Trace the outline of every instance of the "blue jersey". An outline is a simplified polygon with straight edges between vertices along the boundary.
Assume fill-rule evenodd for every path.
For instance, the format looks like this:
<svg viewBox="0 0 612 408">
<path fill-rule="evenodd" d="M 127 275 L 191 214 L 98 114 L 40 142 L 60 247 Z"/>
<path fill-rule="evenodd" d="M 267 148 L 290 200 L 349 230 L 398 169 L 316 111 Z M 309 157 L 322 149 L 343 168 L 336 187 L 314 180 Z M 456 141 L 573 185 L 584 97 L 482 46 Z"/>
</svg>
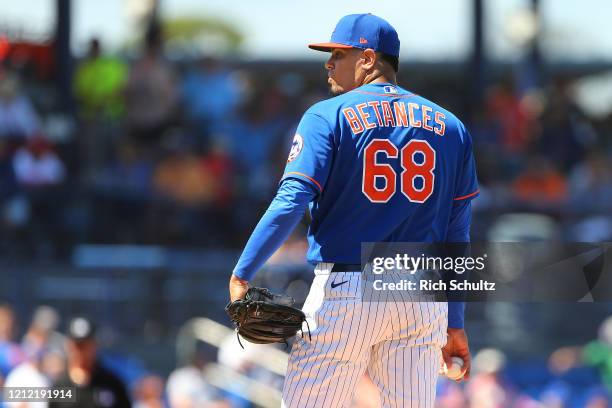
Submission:
<svg viewBox="0 0 612 408">
<path fill-rule="evenodd" d="M 311 222 L 308 234 L 309 247 L 307 258 L 309 262 L 361 263 L 361 242 L 445 242 L 453 203 L 478 196 L 478 190 L 471 138 L 465 127 L 452 113 L 422 97 L 391 84 L 367 84 L 344 94 L 315 104 L 304 115 L 297 129 L 283 178 L 296 178 L 307 182 L 319 193 L 310 206 Z"/>
</svg>

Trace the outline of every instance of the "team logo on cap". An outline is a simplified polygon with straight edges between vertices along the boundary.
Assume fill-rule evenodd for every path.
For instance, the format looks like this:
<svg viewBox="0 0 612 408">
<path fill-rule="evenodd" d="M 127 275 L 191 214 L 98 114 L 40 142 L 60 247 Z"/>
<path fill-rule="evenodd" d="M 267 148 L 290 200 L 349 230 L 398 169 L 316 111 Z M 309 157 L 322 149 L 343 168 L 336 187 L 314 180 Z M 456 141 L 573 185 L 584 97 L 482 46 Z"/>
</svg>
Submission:
<svg viewBox="0 0 612 408">
<path fill-rule="evenodd" d="M 296 133 L 294 137 L 290 152 L 287 161 L 288 163 L 293 161 L 294 160 L 295 160 L 302 150 L 303 146 L 303 140 L 302 136 Z"/>
</svg>

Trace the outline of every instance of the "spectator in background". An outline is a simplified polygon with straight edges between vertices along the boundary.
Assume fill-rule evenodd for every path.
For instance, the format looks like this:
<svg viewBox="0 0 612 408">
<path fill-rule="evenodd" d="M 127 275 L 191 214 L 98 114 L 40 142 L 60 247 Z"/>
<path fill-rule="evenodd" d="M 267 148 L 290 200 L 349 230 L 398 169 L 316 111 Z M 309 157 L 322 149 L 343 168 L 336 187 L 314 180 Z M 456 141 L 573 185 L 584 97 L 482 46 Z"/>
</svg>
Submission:
<svg viewBox="0 0 612 408">
<path fill-rule="evenodd" d="M 164 391 L 164 383 L 162 378 L 156 375 L 147 375 L 138 382 L 135 393 L 136 397 L 135 399 L 134 408 L 164 408 L 167 406 L 164 401 L 163 397 Z"/>
<path fill-rule="evenodd" d="M 0 139 L 0 209 L 2 204 L 15 195 L 16 195 L 19 189 L 10 151 L 8 143 L 4 140 Z"/>
<path fill-rule="evenodd" d="M 59 315 L 55 309 L 49 306 L 44 305 L 36 308 L 30 325 L 22 340 L 22 346 L 24 350 L 33 349 L 46 349 L 61 350 L 63 341 L 63 336 L 56 331 L 60 321 Z"/>
<path fill-rule="evenodd" d="M 15 154 L 13 161 L 14 170 L 19 184 L 29 189 L 34 189 L 55 186 L 62 184 L 66 177 L 66 171 L 63 163 L 59 157 L 53 150 L 52 144 L 42 137 L 37 137 L 30 139 L 27 145 L 19 149 Z"/>
<path fill-rule="evenodd" d="M 21 347 L 26 356 L 26 360 L 11 371 L 7 377 L 5 386 L 10 387 L 47 387 L 52 384 L 44 369 L 45 361 L 50 354 L 51 350 L 58 350 L 61 346 L 62 337 L 55 330 L 59 322 L 59 316 L 55 309 L 48 306 L 40 306 L 34 312 L 31 324 L 23 338 Z M 45 402 L 36 402 L 24 403 L 17 402 L 7 404 L 8 407 L 15 408 L 45 408 L 48 404 Z"/>
<path fill-rule="evenodd" d="M 205 168 L 202 164 L 202 160 L 184 141 L 177 137 L 167 141 L 164 146 L 165 154 L 156 167 L 153 180 L 155 191 L 162 196 L 182 206 L 193 207 L 201 206 L 213 200 L 213 187 L 215 182 L 211 174 L 207 173 Z"/>
<path fill-rule="evenodd" d="M 0 139 L 20 140 L 32 137 L 40 132 L 40 120 L 29 99 L 21 90 L 20 84 L 18 78 L 13 73 L 0 69 Z"/>
<path fill-rule="evenodd" d="M 96 175 L 94 179 L 95 184 L 98 190 L 117 196 L 124 197 L 148 199 L 151 193 L 153 166 L 153 161 L 144 155 L 142 153 L 135 144 L 128 141 L 124 141 L 116 146 L 116 152 L 113 159 L 106 164 Z"/>
<path fill-rule="evenodd" d="M 199 60 L 193 69 L 189 70 L 184 77 L 181 85 L 183 104 L 185 108 L 187 118 L 200 135 L 205 137 L 215 130 L 234 113 L 243 96 L 243 85 L 238 74 L 225 68 L 221 62 L 212 57 L 206 57 Z"/>
<path fill-rule="evenodd" d="M 159 194 L 183 206 L 190 207 L 225 207 L 231 202 L 233 191 L 233 162 L 221 143 L 216 143 L 201 154 L 195 149 L 179 133 L 165 140 L 163 144 L 163 155 L 156 166 L 153 179 L 155 191 Z"/>
<path fill-rule="evenodd" d="M 78 397 L 79 407 L 83 408 L 96 407 L 103 407 L 126 408 L 131 406 L 127 390 L 118 377 L 103 367 L 97 357 L 97 344 L 95 338 L 95 329 L 92 322 L 82 317 L 76 317 L 71 320 L 68 326 L 66 347 L 68 364 L 65 376 L 55 383 L 54 387 L 76 387 L 76 393 Z M 65 404 L 50 402 L 49 407 L 61 407 Z"/>
<path fill-rule="evenodd" d="M 589 213 L 596 213 L 609 214 L 612 210 L 612 167 L 610 159 L 602 151 L 593 151 L 586 155 L 585 160 L 578 163 L 572 170 L 569 177 L 570 202 L 575 212 L 580 214 Z M 585 197 L 590 198 L 585 201 Z"/>
<path fill-rule="evenodd" d="M 245 175 L 244 186 L 244 196 L 252 200 L 267 201 L 278 178 L 275 173 L 277 150 L 282 149 L 286 153 L 284 142 L 289 130 L 291 120 L 283 114 L 285 108 L 285 97 L 278 89 L 265 87 L 265 83 L 255 84 L 255 90 L 244 103 L 238 116 L 224 125 L 222 133 L 226 138 L 239 174 Z"/>
<path fill-rule="evenodd" d="M 213 149 L 206 154 L 201 154 L 186 141 L 183 134 L 179 132 L 171 137 L 166 137 L 163 143 L 163 154 L 154 171 L 153 186 L 157 199 L 153 207 L 155 226 L 162 229 L 156 236 L 166 236 L 173 244 L 178 241 L 206 245 L 220 242 L 219 238 L 228 228 L 229 219 L 232 215 L 227 204 L 233 190 L 231 168 L 231 162 L 222 149 Z"/>
<path fill-rule="evenodd" d="M 206 225 L 212 233 L 213 239 L 208 242 L 216 246 L 220 242 L 230 243 L 240 235 L 236 233 L 236 228 L 244 228 L 240 225 L 237 225 L 234 211 L 235 207 L 233 204 L 236 191 L 236 176 L 232 159 L 224 144 L 219 140 L 210 140 L 201 158 L 200 165 L 203 171 L 210 176 L 212 180 L 211 191 L 211 197 L 204 209 L 204 213 Z"/>
<path fill-rule="evenodd" d="M 466 392 L 469 402 L 469 408 L 502 408 L 511 406 L 511 398 L 500 377 L 500 373 L 505 364 L 506 359 L 502 352 L 495 349 L 483 349 L 477 353 L 473 360 L 473 372 L 472 377 L 466 388 Z"/>
<path fill-rule="evenodd" d="M 468 406 L 467 398 L 464 391 L 460 385 L 456 382 L 440 378 L 437 385 L 436 396 L 436 408 L 467 408 Z"/>
<path fill-rule="evenodd" d="M 115 242 L 137 242 L 138 238 L 144 236 L 144 227 L 152 191 L 152 181 L 154 166 L 154 162 L 142 152 L 135 143 L 125 140 L 115 147 L 114 158 L 104 165 L 94 176 L 94 182 L 95 212 L 99 221 L 96 225 L 96 236 L 104 240 L 111 240 Z"/>
<path fill-rule="evenodd" d="M 173 408 L 195 408 L 205 406 L 214 400 L 214 392 L 205 380 L 202 370 L 206 362 L 202 355 L 197 355 L 191 364 L 186 366 L 175 369 L 168 378 L 166 389 L 170 406 Z"/>
<path fill-rule="evenodd" d="M 40 369 L 41 373 L 52 383 L 56 382 L 62 377 L 64 373 L 66 368 L 66 364 L 65 357 L 63 349 L 57 349 L 52 347 L 47 349 L 42 358 Z"/>
<path fill-rule="evenodd" d="M 521 104 L 519 97 L 516 93 L 512 81 L 505 81 L 493 86 L 488 90 L 487 101 L 487 114 L 496 126 L 500 133 L 498 138 L 505 150 L 512 154 L 517 155 L 525 152 L 528 145 L 533 135 L 533 124 L 532 119 Z"/>
<path fill-rule="evenodd" d="M 30 251 L 35 251 L 38 256 L 53 256 L 59 248 L 68 241 L 57 240 L 57 236 L 63 233 L 61 215 L 68 196 L 64 190 L 64 182 L 66 178 L 66 171 L 63 163 L 49 142 L 43 138 L 37 137 L 29 140 L 27 144 L 16 152 L 13 158 L 13 165 L 17 180 L 24 194 L 26 213 L 22 223 L 26 228 L 26 240 Z"/>
<path fill-rule="evenodd" d="M 162 56 L 163 42 L 161 27 L 157 24 L 152 24 L 146 35 L 144 55 L 133 63 L 129 75 L 126 90 L 127 123 L 130 134 L 134 139 L 146 145 L 157 142 L 165 131 L 177 119 L 179 95 L 177 80 L 173 71 L 168 63 L 164 61 Z"/>
<path fill-rule="evenodd" d="M 108 158 L 111 153 L 111 145 L 117 141 L 117 135 L 121 133 L 119 123 L 125 112 L 125 104 L 123 92 L 126 86 L 128 70 L 127 65 L 117 58 L 102 55 L 100 40 L 94 37 L 90 43 L 87 57 L 79 65 L 74 76 L 74 91 L 80 110 L 81 130 L 78 142 L 83 159 L 82 168 L 90 175 L 98 169 Z"/>
<path fill-rule="evenodd" d="M 266 369 L 260 365 L 253 362 L 258 358 L 265 355 L 274 349 L 274 345 L 266 344 L 263 345 L 246 342 L 241 343 L 236 335 L 233 333 L 226 336 L 222 341 L 219 347 L 218 352 L 217 359 L 220 365 L 238 374 L 255 381 L 259 384 L 266 385 L 274 389 L 282 390 L 283 382 L 283 377 Z M 252 391 L 251 387 L 245 387 L 233 382 L 226 385 L 224 392 L 228 400 L 231 401 L 233 407 L 242 408 L 250 407 L 249 395 Z"/>
<path fill-rule="evenodd" d="M 20 190 L 15 173 L 9 142 L 0 138 L 0 227 L 0 243 L 4 243 L 8 245 L 14 245 L 19 240 L 15 239 L 14 232 L 26 222 L 28 216 L 27 211 L 27 202 L 20 194 Z"/>
<path fill-rule="evenodd" d="M 525 169 L 516 179 L 513 184 L 513 190 L 515 198 L 522 204 L 531 207 L 539 208 L 548 207 L 556 210 L 565 200 L 567 196 L 567 184 L 564 177 L 545 157 L 537 156 L 533 156 L 527 160 Z"/>
<path fill-rule="evenodd" d="M 596 142 L 597 137 L 595 131 L 586 119 L 584 115 L 574 102 L 571 93 L 570 82 L 562 80 L 558 80 L 554 83 L 548 99 L 549 103 L 541 119 L 541 134 L 537 142 L 537 150 L 556 164 L 562 171 L 567 172 L 582 159 L 586 148 Z"/>
<path fill-rule="evenodd" d="M 114 57 L 102 55 L 100 41 L 97 37 L 90 40 L 88 55 L 77 67 L 74 79 L 74 92 L 79 104 L 82 116 L 88 118 L 97 117 L 110 120 L 117 120 L 121 118 L 125 110 L 124 102 L 122 93 L 127 81 L 128 67 L 119 59 Z"/>
<path fill-rule="evenodd" d="M 234 165 L 230 155 L 225 146 L 221 141 L 211 141 L 210 147 L 205 153 L 201 162 L 203 169 L 207 174 L 210 174 L 214 181 L 212 188 L 213 193 L 212 202 L 219 209 L 228 209 L 234 194 Z"/>
<path fill-rule="evenodd" d="M 22 362 L 25 357 L 19 345 L 15 342 L 16 328 L 16 321 L 13 309 L 8 304 L 0 304 L 0 376 L 5 378 L 9 371 Z"/>
<path fill-rule="evenodd" d="M 607 396 L 605 392 L 596 392 L 588 398 L 585 404 L 585 408 L 609 408 L 609 401 Z"/>
<path fill-rule="evenodd" d="M 582 359 L 586 365 L 597 368 L 600 372 L 604 383 L 607 388 L 608 392 L 612 393 L 612 315 L 602 322 L 598 330 L 598 337 L 586 345 L 581 351 Z"/>
<path fill-rule="evenodd" d="M 46 351 L 44 347 L 38 347 L 34 345 L 30 345 L 29 347 L 25 348 L 26 360 L 11 371 L 6 378 L 4 387 L 48 387 L 51 385 L 49 379 L 42 373 L 41 368 L 44 355 Z M 48 402 L 21 402 L 6 402 L 7 408 L 47 408 Z"/>
</svg>

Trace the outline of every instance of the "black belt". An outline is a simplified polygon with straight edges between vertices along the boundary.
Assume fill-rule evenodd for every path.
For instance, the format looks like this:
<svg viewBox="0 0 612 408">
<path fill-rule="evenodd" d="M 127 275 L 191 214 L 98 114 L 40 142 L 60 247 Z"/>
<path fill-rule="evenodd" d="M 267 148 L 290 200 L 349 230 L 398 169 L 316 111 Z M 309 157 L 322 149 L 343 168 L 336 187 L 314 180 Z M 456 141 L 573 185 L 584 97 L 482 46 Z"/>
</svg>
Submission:
<svg viewBox="0 0 612 408">
<path fill-rule="evenodd" d="M 331 272 L 358 272 L 362 271 L 362 265 L 360 264 L 349 264 L 335 263 L 331 270 Z"/>
</svg>

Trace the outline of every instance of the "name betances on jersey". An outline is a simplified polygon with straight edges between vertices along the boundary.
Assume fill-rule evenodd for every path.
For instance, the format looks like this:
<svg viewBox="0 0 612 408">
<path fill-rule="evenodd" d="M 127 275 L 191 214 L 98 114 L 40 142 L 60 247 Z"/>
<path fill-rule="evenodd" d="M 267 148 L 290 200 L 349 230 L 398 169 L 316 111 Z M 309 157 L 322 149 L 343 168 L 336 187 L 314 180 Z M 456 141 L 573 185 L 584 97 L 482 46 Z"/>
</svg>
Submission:
<svg viewBox="0 0 612 408">
<path fill-rule="evenodd" d="M 372 129 L 378 127 L 406 127 L 421 128 L 425 130 L 431 131 L 438 135 L 443 136 L 446 129 L 445 116 L 442 112 L 434 111 L 432 107 L 411 102 L 407 102 L 397 101 L 392 103 L 383 99 L 382 101 L 371 101 L 358 104 L 353 107 L 344 108 L 342 112 L 354 134 L 358 134 L 368 129 Z"/>
</svg>

